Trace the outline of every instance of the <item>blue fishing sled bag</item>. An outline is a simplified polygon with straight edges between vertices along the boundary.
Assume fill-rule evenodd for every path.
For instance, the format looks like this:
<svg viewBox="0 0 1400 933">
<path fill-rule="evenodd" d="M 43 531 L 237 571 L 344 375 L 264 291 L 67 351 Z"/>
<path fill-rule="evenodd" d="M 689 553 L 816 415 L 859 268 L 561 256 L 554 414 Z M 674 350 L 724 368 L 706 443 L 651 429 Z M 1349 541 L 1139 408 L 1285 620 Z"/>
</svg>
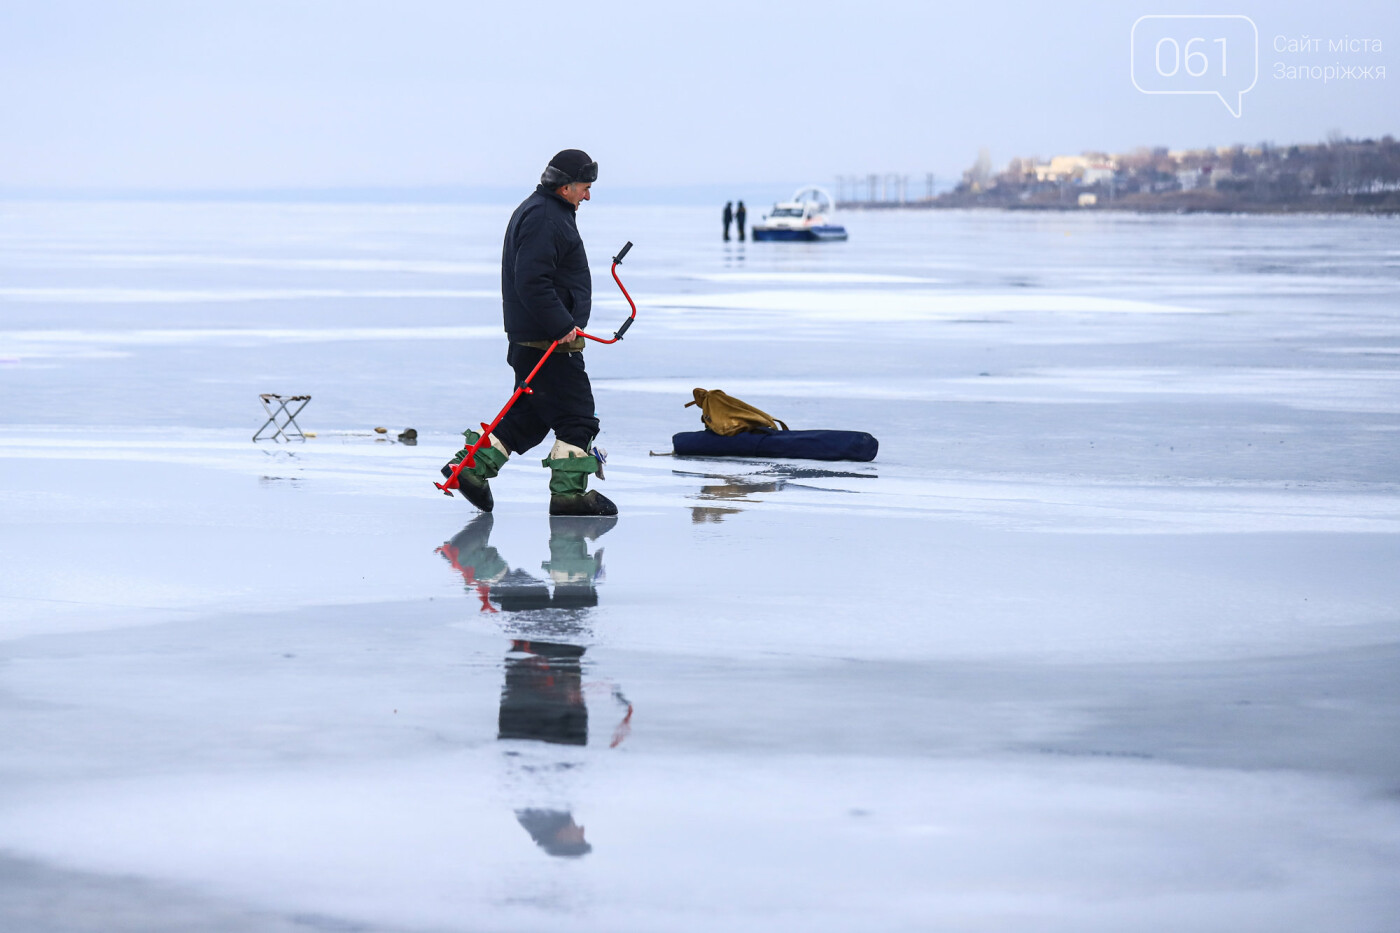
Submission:
<svg viewBox="0 0 1400 933">
<path fill-rule="evenodd" d="M 844 460 L 866 462 L 873 460 L 878 452 L 878 442 L 872 435 L 862 432 L 827 430 L 789 430 L 784 422 L 753 406 L 722 391 L 697 388 L 693 390 L 693 400 L 683 407 L 700 407 L 704 430 L 673 434 L 673 453 L 678 456 L 711 457 L 741 457 L 763 459 L 807 459 L 825 461 Z"/>
<path fill-rule="evenodd" d="M 673 449 L 676 456 L 717 457 L 744 457 L 762 459 L 807 459 L 825 461 L 873 461 L 878 452 L 878 440 L 869 433 L 837 430 L 783 430 L 775 428 L 758 428 L 727 436 L 708 430 L 673 434 Z"/>
</svg>

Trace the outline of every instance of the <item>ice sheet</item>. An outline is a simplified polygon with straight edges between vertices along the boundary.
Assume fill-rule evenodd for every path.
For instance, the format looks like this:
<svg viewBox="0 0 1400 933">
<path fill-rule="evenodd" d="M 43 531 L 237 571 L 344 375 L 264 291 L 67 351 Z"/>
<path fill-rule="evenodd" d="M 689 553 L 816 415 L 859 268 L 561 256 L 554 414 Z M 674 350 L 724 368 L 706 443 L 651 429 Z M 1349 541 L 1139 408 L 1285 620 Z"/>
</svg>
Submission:
<svg viewBox="0 0 1400 933">
<path fill-rule="evenodd" d="M 637 244 L 620 271 L 641 309 L 624 342 L 586 352 L 610 456 L 604 489 L 623 509 L 616 526 L 548 521 L 540 449 L 515 457 L 498 479 L 489 520 L 431 486 L 464 429 L 492 416 L 510 391 L 496 294 L 503 209 L 376 205 L 0 205 L 0 542 L 0 928 L 31 931 L 216 929 L 579 930 L 1388 930 L 1398 914 L 1400 662 L 1400 268 L 1391 227 L 1369 219 L 894 213 L 847 216 L 848 243 L 711 243 L 712 211 L 610 207 L 600 195 L 579 216 L 596 272 L 593 332 L 609 335 L 625 314 L 605 261 L 627 239 Z M 871 465 L 684 460 L 668 456 L 671 433 L 698 428 L 691 388 L 728 390 L 796 426 L 870 430 L 882 444 Z M 252 444 L 261 392 L 308 393 L 307 442 Z"/>
</svg>

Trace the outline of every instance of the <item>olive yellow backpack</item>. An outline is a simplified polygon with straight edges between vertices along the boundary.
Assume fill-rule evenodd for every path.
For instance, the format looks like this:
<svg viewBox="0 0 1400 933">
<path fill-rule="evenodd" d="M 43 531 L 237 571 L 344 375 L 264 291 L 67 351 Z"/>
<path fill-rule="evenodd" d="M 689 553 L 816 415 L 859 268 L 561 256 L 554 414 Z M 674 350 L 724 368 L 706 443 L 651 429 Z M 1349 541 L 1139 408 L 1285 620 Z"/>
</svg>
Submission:
<svg viewBox="0 0 1400 933">
<path fill-rule="evenodd" d="M 732 436 L 747 432 L 780 427 L 785 432 L 789 427 L 780 420 L 774 418 L 765 412 L 720 390 L 708 390 L 697 388 L 693 390 L 694 399 L 683 407 L 698 406 L 701 410 L 701 420 L 711 432 L 726 436 Z"/>
</svg>

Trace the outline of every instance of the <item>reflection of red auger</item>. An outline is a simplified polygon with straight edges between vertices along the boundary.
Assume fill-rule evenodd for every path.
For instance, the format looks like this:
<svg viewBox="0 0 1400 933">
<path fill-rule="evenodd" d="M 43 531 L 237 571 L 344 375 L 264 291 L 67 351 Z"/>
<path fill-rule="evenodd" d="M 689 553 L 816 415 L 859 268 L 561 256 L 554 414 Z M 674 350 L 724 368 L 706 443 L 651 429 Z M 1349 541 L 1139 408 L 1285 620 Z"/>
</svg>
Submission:
<svg viewBox="0 0 1400 933">
<path fill-rule="evenodd" d="M 633 713 L 633 708 L 631 704 L 627 703 L 625 716 L 616 728 L 612 739 L 609 746 L 611 748 L 616 748 L 630 735 L 631 727 L 631 720 Z"/>
<path fill-rule="evenodd" d="M 625 709 L 625 713 L 622 719 L 615 728 L 609 747 L 616 748 L 630 736 L 632 719 L 634 708 L 630 701 L 624 696 L 619 687 L 607 681 L 594 681 L 583 684 L 583 693 L 595 694 L 604 690 L 610 692 L 612 699 Z"/>
<path fill-rule="evenodd" d="M 494 613 L 500 611 L 490 603 L 490 588 L 488 583 L 476 580 L 474 567 L 463 567 L 459 561 L 460 553 L 458 548 L 448 542 L 436 549 L 435 553 L 443 555 L 462 576 L 465 584 L 469 587 L 474 587 L 482 604 L 481 611 Z"/>
<path fill-rule="evenodd" d="M 451 473 L 444 482 L 435 482 L 435 486 L 447 496 L 452 496 L 451 490 L 459 488 L 459 475 L 462 469 L 474 467 L 475 452 L 490 444 L 490 435 L 521 395 L 534 393 L 529 384 L 558 345 L 559 341 L 555 340 L 550 345 L 528 376 L 518 385 L 509 400 L 490 424 L 482 423 L 480 437 L 468 447 L 462 460 L 454 466 Z M 619 342 L 635 319 L 637 310 L 634 302 L 618 277 L 616 269 L 633 245 L 629 240 L 612 260 L 611 275 L 631 307 L 631 313 L 611 339 L 597 337 L 579 330 L 577 335 L 604 345 Z"/>
</svg>

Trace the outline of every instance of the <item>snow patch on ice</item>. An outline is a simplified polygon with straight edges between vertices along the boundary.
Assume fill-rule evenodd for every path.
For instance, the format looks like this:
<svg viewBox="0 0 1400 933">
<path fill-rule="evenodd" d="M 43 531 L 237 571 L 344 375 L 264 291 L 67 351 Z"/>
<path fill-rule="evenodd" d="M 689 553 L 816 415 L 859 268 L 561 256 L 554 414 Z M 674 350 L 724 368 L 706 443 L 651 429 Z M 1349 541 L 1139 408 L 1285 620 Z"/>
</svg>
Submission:
<svg viewBox="0 0 1400 933">
<path fill-rule="evenodd" d="M 848 290 L 826 291 L 798 289 L 778 289 L 702 295 L 674 294 L 648 297 L 649 307 L 685 310 L 725 310 L 757 312 L 791 312 L 803 314 L 803 320 L 828 319 L 899 322 L 982 314 L 1008 313 L 1101 314 L 1210 314 L 1209 309 L 1118 298 L 1052 293 L 948 293 L 929 290 Z"/>
<path fill-rule="evenodd" d="M 260 257 L 170 253 L 141 254 L 135 253 L 102 253 L 74 257 L 75 264 L 140 268 L 156 266 L 191 267 L 219 267 L 340 272 L 377 272 L 446 275 L 500 275 L 499 263 L 459 262 L 437 260 L 351 258 L 336 257 L 320 258 Z"/>
<path fill-rule="evenodd" d="M 682 277 L 693 280 L 743 284 L 775 283 L 816 284 L 935 284 L 943 280 L 936 278 L 894 274 L 806 271 L 795 272 L 781 271 L 690 273 Z"/>
<path fill-rule="evenodd" d="M 286 288 L 189 288 L 177 289 L 106 287 L 0 287 L 0 299 L 19 302 L 95 304 L 133 304 L 204 303 L 330 299 L 436 299 L 499 298 L 499 290 L 433 289 L 364 289 L 330 288 L 308 289 Z"/>
<path fill-rule="evenodd" d="M 1141 369 L 1043 369 L 1005 378 L 962 380 L 969 384 L 984 382 L 1050 388 L 1111 396 L 1134 395 L 1194 395 L 1220 399 L 1264 401 L 1305 410 L 1334 411 L 1400 412 L 1400 371 L 1349 369 L 1342 371 L 1275 367 L 1237 368 L 1161 368 Z"/>
<path fill-rule="evenodd" d="M 1313 348 L 1313 352 L 1334 354 L 1355 355 L 1394 356 L 1400 355 L 1400 347 L 1373 347 L 1360 346 L 1356 347 L 1321 347 Z"/>
<path fill-rule="evenodd" d="M 1132 396 L 1194 396 L 1213 403 L 1271 403 L 1301 410 L 1400 413 L 1400 373 L 1381 370 L 1355 370 L 1337 371 L 1272 368 L 1225 370 L 1200 368 L 1088 369 L 1042 370 L 990 376 L 955 376 L 921 379 L 887 379 L 876 382 L 831 380 L 787 380 L 703 377 L 634 379 L 594 379 L 595 390 L 687 396 L 694 387 L 719 388 L 750 400 L 754 397 L 938 401 L 1044 405 L 1049 404 L 1117 404 Z"/>
<path fill-rule="evenodd" d="M 691 931 L 750 928 L 803 930 L 879 928 L 1138 929 L 1144 912 L 1172 929 L 1366 929 L 1383 878 L 1381 864 L 1400 836 L 1396 813 L 1355 791 L 1305 774 L 1193 769 L 1127 760 L 932 759 L 893 749 L 885 757 L 794 754 L 765 757 L 731 754 L 608 757 L 596 751 L 568 786 L 595 852 L 564 864 L 545 858 L 513 815 L 539 794 L 527 781 L 514 780 L 498 743 L 475 743 L 453 755 L 375 763 L 226 769 L 224 774 L 143 775 L 33 788 L 7 802 L 0 842 L 13 851 L 91 871 L 159 878 L 293 915 L 319 914 L 374 926 L 457 929 L 463 917 L 490 929 L 545 929 L 569 922 L 587 929 Z M 655 846 L 656 826 L 668 826 L 677 844 Z M 731 848 L 743 838 L 744 858 L 715 857 Z M 306 725 L 292 720 L 287 734 L 298 737 Z M 374 743 L 380 736 L 365 725 L 362 740 Z"/>
<path fill-rule="evenodd" d="M 416 340 L 472 340 L 501 338 L 502 332 L 498 326 L 417 326 L 413 327 L 299 328 L 184 328 L 123 330 L 68 329 L 0 331 L 0 355 L 18 358 L 112 356 L 115 352 L 96 348 L 147 346 L 185 346 L 199 344 L 241 345 L 254 342 L 387 341 Z"/>
</svg>

